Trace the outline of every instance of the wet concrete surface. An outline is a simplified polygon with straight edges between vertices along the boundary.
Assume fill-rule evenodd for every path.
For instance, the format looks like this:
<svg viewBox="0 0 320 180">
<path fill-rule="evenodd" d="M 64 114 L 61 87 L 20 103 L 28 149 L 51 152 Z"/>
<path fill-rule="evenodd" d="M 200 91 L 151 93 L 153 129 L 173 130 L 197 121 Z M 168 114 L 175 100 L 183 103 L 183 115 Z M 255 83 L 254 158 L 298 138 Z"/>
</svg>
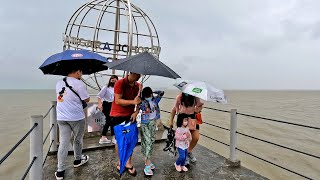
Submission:
<svg viewBox="0 0 320 180">
<path fill-rule="evenodd" d="M 67 161 L 67 168 L 65 174 L 65 179 L 69 180 L 97 180 L 120 179 L 155 179 L 164 180 L 175 179 L 179 180 L 186 179 L 199 179 L 203 180 L 214 179 L 219 180 L 223 179 L 238 180 L 242 179 L 245 180 L 261 180 L 265 178 L 243 167 L 237 168 L 228 167 L 225 162 L 225 158 L 211 151 L 200 145 L 195 148 L 193 153 L 197 159 L 196 163 L 190 165 L 188 172 L 179 173 L 175 170 L 174 163 L 177 157 L 173 157 L 170 153 L 164 152 L 165 142 L 158 141 L 155 145 L 152 161 L 155 164 L 156 168 L 152 177 L 146 177 L 143 172 L 144 164 L 141 152 L 141 146 L 137 146 L 134 151 L 133 161 L 133 165 L 136 169 L 138 173 L 136 177 L 131 176 L 128 172 L 124 173 L 121 178 L 116 168 L 116 164 L 117 160 L 112 146 L 106 147 L 92 151 L 88 151 L 84 153 L 90 156 L 88 163 L 78 168 L 73 168 L 73 156 L 69 154 Z M 55 179 L 54 172 L 56 171 L 57 159 L 55 154 L 51 156 L 49 156 L 44 167 L 44 179 L 49 179 L 47 180 Z"/>
</svg>

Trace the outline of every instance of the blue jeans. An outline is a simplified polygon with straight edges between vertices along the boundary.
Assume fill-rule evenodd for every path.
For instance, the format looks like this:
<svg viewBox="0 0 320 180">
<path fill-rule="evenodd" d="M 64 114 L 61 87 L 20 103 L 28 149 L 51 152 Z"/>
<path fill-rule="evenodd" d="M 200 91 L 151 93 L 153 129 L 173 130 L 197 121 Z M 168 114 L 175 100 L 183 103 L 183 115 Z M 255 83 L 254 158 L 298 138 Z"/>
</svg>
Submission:
<svg viewBox="0 0 320 180">
<path fill-rule="evenodd" d="M 185 165 L 185 161 L 187 157 L 188 153 L 188 149 L 182 150 L 184 149 L 178 148 L 179 157 L 178 158 L 176 162 L 176 165 L 184 166 Z"/>
</svg>

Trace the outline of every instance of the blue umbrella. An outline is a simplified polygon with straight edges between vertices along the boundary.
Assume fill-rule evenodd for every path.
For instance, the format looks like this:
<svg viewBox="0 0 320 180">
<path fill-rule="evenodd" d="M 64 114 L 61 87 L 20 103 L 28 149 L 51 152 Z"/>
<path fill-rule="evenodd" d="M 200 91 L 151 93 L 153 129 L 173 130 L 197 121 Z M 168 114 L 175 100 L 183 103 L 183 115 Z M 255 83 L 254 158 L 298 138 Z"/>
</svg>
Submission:
<svg viewBox="0 0 320 180">
<path fill-rule="evenodd" d="M 88 51 L 89 50 L 65 50 L 65 51 L 55 54 L 51 56 L 47 59 L 44 62 L 39 68 L 40 69 L 41 69 L 44 74 L 61 75 L 65 76 L 69 74 L 71 69 L 72 70 L 73 70 L 75 66 L 80 68 L 82 70 L 83 74 L 90 74 L 104 70 L 108 70 L 107 66 L 102 65 L 108 62 L 106 58 L 96 53 Z"/>
<path fill-rule="evenodd" d="M 122 125 L 121 124 L 114 127 L 115 136 L 117 141 L 119 157 L 120 159 L 120 174 L 121 176 L 125 169 L 125 166 L 129 158 L 132 154 L 135 147 L 138 141 L 138 129 L 136 124 L 135 123 L 131 124 L 130 121 L 128 124 Z"/>
</svg>

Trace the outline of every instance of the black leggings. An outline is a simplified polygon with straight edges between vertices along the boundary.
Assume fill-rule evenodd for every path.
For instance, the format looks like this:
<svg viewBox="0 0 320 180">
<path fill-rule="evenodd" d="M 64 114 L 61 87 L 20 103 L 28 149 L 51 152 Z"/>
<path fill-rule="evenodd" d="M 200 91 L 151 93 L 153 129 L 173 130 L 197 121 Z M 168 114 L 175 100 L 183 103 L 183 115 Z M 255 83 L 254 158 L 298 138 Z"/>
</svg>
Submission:
<svg viewBox="0 0 320 180">
<path fill-rule="evenodd" d="M 102 111 L 106 118 L 106 122 L 103 129 L 102 134 L 102 136 L 106 136 L 108 130 L 111 125 L 111 120 L 110 113 L 112 102 L 109 102 L 103 101 L 103 109 Z M 113 131 L 113 128 L 111 128 L 111 131 Z"/>
</svg>

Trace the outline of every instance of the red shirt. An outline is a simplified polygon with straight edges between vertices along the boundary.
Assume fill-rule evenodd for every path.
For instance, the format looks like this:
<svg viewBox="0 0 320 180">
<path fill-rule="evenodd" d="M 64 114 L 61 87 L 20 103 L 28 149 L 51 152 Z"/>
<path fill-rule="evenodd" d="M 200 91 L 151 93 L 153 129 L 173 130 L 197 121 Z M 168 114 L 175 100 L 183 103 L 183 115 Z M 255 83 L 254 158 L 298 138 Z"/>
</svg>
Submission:
<svg viewBox="0 0 320 180">
<path fill-rule="evenodd" d="M 117 94 L 122 94 L 122 99 L 127 100 L 134 100 L 134 98 L 138 95 L 139 91 L 139 85 L 141 85 L 137 82 L 134 83 L 134 86 L 131 87 L 129 84 L 128 80 L 128 76 L 118 81 L 117 81 L 114 86 L 114 93 Z M 131 116 L 134 112 L 135 105 L 131 105 L 125 106 L 117 105 L 114 100 L 112 103 L 112 107 L 110 112 L 110 116 L 113 117 L 120 117 Z"/>
</svg>

